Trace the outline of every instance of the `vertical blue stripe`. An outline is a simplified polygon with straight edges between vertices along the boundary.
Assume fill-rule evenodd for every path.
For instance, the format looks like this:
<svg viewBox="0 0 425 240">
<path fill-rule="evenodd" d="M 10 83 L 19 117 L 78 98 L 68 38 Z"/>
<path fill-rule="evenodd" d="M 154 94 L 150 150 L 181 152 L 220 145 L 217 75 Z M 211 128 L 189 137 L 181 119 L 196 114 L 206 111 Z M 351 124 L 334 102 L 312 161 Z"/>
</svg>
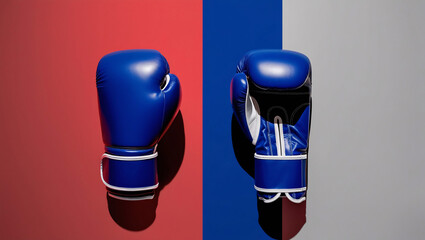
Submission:
<svg viewBox="0 0 425 240">
<path fill-rule="evenodd" d="M 254 181 L 239 165 L 235 157 L 232 146 L 231 129 L 232 109 L 230 103 L 230 81 L 235 73 L 237 63 L 247 51 L 254 49 L 282 49 L 282 0 L 269 1 L 247 0 L 203 0 L 203 234 L 205 240 L 230 239 L 272 239 L 259 227 L 258 218 L 256 193 L 253 187 Z"/>
</svg>

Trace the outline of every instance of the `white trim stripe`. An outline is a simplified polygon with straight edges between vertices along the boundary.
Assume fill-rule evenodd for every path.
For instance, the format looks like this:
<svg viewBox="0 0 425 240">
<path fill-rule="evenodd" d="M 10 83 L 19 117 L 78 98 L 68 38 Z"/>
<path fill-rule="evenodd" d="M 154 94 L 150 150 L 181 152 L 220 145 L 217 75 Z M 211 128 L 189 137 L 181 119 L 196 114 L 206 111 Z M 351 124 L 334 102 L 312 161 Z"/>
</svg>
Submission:
<svg viewBox="0 0 425 240">
<path fill-rule="evenodd" d="M 121 196 L 108 192 L 108 195 L 113 198 L 126 201 L 136 201 L 145 200 L 149 200 L 153 199 L 155 195 L 154 194 L 143 196 Z"/>
<path fill-rule="evenodd" d="M 263 198 L 264 197 L 259 197 L 259 199 L 263 201 L 265 203 L 269 203 L 273 202 L 278 199 L 281 195 L 281 193 L 277 193 L 275 196 L 269 199 Z"/>
<path fill-rule="evenodd" d="M 279 149 L 280 154 L 277 155 L 281 156 L 286 156 L 285 147 L 285 140 L 283 136 L 282 126 L 282 122 L 279 116 L 280 121 L 278 125 L 278 133 L 277 137 L 279 138 L 279 145 L 277 146 Z"/>
<path fill-rule="evenodd" d="M 133 161 L 148 160 L 152 159 L 158 156 L 158 152 L 156 152 L 154 153 L 149 155 L 139 156 L 122 156 L 114 155 L 106 153 L 105 152 L 102 156 L 102 158 L 106 158 L 114 160 L 127 161 Z"/>
<path fill-rule="evenodd" d="M 259 104 L 257 104 L 255 99 L 250 96 L 249 91 L 249 87 L 248 80 L 246 80 L 247 82 L 247 89 L 245 103 L 245 118 L 248 128 L 250 134 L 252 138 L 252 144 L 255 145 L 258 139 L 260 128 L 261 123 L 261 119 L 257 109 L 259 107 L 255 106 Z"/>
<path fill-rule="evenodd" d="M 281 116 L 275 116 L 274 119 L 274 126 L 276 145 L 277 155 L 280 156 L 285 156 L 285 151 L 284 147 L 282 150 L 282 146 L 284 142 L 283 135 L 282 133 L 281 135 L 282 123 L 282 119 L 279 117 Z"/>
<path fill-rule="evenodd" d="M 286 197 L 292 202 L 296 203 L 300 203 L 306 200 L 306 197 L 305 196 L 299 199 L 296 199 L 291 196 L 290 195 L 289 193 L 285 193 Z"/>
<path fill-rule="evenodd" d="M 275 193 L 282 192 L 286 193 L 301 192 L 306 191 L 307 188 L 306 187 L 300 188 L 284 189 L 267 189 L 258 187 L 254 185 L 254 188 L 258 191 L 268 193 Z"/>
<path fill-rule="evenodd" d="M 170 77 L 168 73 L 165 77 L 165 82 L 166 82 L 164 86 L 161 88 L 159 89 L 163 90 L 167 87 L 170 81 Z"/>
<path fill-rule="evenodd" d="M 262 155 L 255 153 L 254 155 L 254 159 L 255 158 L 263 160 L 303 160 L 307 159 L 307 154 L 300 155 L 286 156 L 278 156 Z"/>
</svg>

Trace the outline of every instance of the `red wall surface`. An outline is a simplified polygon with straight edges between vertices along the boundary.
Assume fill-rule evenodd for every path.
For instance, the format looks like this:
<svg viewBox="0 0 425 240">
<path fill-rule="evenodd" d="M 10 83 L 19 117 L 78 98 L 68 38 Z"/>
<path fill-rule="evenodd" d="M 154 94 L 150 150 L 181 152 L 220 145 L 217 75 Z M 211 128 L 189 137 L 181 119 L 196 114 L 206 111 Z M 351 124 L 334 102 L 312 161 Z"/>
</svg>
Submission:
<svg viewBox="0 0 425 240">
<path fill-rule="evenodd" d="M 202 0 L 145 0 L 95 1 L 91 0 L 47 1 L 2 1 L 0 8 L 0 164 L 0 235 L 2 239 L 202 239 Z M 174 133 L 185 133 L 183 138 L 169 137 L 166 143 L 173 146 L 172 140 L 177 138 L 179 146 L 184 146 L 184 157 L 181 166 L 169 182 L 161 191 L 155 202 L 119 202 L 113 199 L 107 199 L 105 188 L 100 179 L 99 168 L 103 147 L 98 112 L 95 73 L 98 60 L 108 52 L 134 48 L 157 49 L 168 59 L 172 72 L 180 78 L 183 93 L 181 109 L 180 126 Z M 162 154 L 170 156 L 170 152 Z"/>
</svg>

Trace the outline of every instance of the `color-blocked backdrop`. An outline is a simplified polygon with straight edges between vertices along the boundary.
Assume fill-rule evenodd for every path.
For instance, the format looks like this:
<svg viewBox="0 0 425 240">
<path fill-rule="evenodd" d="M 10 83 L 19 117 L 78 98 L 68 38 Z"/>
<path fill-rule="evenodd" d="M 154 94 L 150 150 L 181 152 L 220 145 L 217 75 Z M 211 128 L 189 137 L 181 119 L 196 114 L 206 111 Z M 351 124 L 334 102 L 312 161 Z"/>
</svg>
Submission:
<svg viewBox="0 0 425 240">
<path fill-rule="evenodd" d="M 253 186 L 254 181 L 242 168 L 236 159 L 232 142 L 232 110 L 230 102 L 230 82 L 236 71 L 236 65 L 246 52 L 253 49 L 282 49 L 282 1 L 272 1 L 264 2 L 252 0 L 204 0 L 203 5 L 203 159 L 203 232 L 204 239 L 271 239 L 259 225 L 256 193 Z M 271 222 L 265 225 L 277 224 L 281 231 L 279 219 L 274 219 L 275 223 Z M 281 208 L 276 207 L 277 213 L 281 215 Z"/>
<path fill-rule="evenodd" d="M 0 133 L 1 137 L 0 198 L 0 234 L 3 239 L 202 239 L 202 41 L 202 2 L 193 0 L 173 1 L 169 0 L 123 1 L 38 1 L 4 1 L 0 10 L 0 52 Z M 162 189 L 156 207 L 155 221 L 144 231 L 138 225 L 143 219 L 143 205 L 109 202 L 109 210 L 105 189 L 100 179 L 99 166 L 103 149 L 97 103 L 95 73 L 98 60 L 105 54 L 113 51 L 133 48 L 150 48 L 158 50 L 168 59 L 172 72 L 180 78 L 183 93 L 180 122 L 174 132 L 184 132 L 184 159 L 178 171 L 169 184 Z M 167 145 L 173 144 L 168 136 Z M 121 208 L 123 214 L 116 216 Z"/>
</svg>

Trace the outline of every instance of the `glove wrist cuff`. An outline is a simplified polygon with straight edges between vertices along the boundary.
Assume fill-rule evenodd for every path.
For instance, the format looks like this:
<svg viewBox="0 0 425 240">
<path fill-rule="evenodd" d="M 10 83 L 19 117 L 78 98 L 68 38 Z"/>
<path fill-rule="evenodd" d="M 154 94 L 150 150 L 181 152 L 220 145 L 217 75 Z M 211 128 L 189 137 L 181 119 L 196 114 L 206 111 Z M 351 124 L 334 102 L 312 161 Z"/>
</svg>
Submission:
<svg viewBox="0 0 425 240">
<path fill-rule="evenodd" d="M 152 153 L 144 155 L 134 156 L 125 156 L 115 155 L 108 153 L 103 153 L 100 169 L 101 178 L 106 187 L 113 190 L 131 192 L 146 191 L 155 189 L 159 186 L 157 174 L 157 166 L 156 159 L 158 155 L 157 151 Z"/>
<path fill-rule="evenodd" d="M 306 170 L 307 154 L 300 155 L 282 156 L 261 155 L 256 153 L 254 156 L 255 160 L 255 188 L 258 192 L 267 193 L 266 195 L 283 193 L 287 196 L 289 195 L 285 193 L 301 193 L 306 191 Z"/>
</svg>

